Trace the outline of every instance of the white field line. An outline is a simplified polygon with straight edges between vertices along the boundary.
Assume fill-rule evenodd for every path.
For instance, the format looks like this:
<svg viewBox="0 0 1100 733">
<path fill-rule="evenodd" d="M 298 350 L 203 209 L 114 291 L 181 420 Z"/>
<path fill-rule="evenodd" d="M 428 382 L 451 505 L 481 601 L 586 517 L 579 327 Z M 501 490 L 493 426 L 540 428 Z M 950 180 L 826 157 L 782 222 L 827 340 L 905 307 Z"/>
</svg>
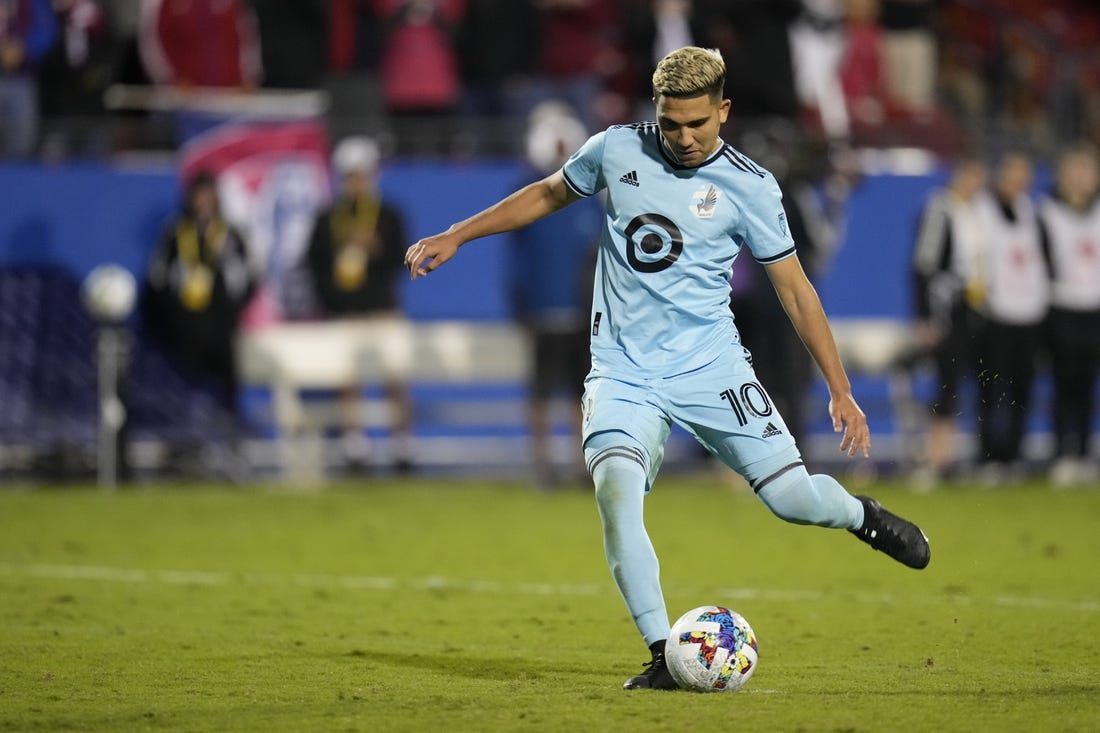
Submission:
<svg viewBox="0 0 1100 733">
<path fill-rule="evenodd" d="M 153 570 L 108 566 L 55 564 L 20 564 L 0 562 L 0 576 L 39 579 L 83 580 L 116 583 L 194 586 L 293 586 L 307 588 L 335 588 L 372 591 L 420 590 L 543 596 L 589 596 L 613 591 L 609 583 L 546 583 L 459 579 L 431 576 L 402 580 L 393 577 L 327 574 L 236 573 L 187 570 Z M 848 598 L 861 603 L 889 604 L 902 603 L 926 603 L 932 600 L 963 606 L 1061 610 L 1091 613 L 1100 612 L 1100 601 L 1055 599 L 1021 596 L 1002 596 L 983 598 L 952 594 L 946 597 L 926 596 L 919 599 L 904 598 L 887 593 L 870 593 L 843 591 L 828 593 L 816 590 L 776 589 L 736 587 L 693 588 L 676 586 L 676 592 L 736 600 L 758 600 L 783 603 L 814 603 L 834 598 Z"/>
</svg>

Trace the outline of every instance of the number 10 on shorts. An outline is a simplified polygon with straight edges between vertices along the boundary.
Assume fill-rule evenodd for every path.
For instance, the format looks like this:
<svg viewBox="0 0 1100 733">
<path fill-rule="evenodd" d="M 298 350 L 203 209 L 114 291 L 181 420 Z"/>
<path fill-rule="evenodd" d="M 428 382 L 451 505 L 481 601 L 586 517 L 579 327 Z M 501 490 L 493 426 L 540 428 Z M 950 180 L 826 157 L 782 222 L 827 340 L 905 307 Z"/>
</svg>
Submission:
<svg viewBox="0 0 1100 733">
<path fill-rule="evenodd" d="M 745 426 L 748 421 L 746 411 L 755 417 L 763 418 L 772 415 L 774 411 L 771 403 L 762 386 L 756 382 L 747 382 L 736 388 L 727 389 L 720 393 L 721 399 L 729 403 L 736 416 L 739 426 Z"/>
</svg>

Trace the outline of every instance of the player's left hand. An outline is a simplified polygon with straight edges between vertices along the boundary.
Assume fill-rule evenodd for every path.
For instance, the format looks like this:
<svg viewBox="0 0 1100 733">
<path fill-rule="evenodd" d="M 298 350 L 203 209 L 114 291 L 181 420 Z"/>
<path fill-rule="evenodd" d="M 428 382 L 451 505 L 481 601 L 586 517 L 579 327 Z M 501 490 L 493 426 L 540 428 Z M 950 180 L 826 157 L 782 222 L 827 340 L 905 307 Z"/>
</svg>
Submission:
<svg viewBox="0 0 1100 733">
<path fill-rule="evenodd" d="M 843 433 L 839 450 L 853 457 L 857 452 L 862 452 L 864 458 L 869 458 L 870 444 L 870 433 L 866 417 L 850 392 L 839 395 L 832 395 L 829 404 L 829 413 L 832 419 L 834 432 Z"/>
</svg>

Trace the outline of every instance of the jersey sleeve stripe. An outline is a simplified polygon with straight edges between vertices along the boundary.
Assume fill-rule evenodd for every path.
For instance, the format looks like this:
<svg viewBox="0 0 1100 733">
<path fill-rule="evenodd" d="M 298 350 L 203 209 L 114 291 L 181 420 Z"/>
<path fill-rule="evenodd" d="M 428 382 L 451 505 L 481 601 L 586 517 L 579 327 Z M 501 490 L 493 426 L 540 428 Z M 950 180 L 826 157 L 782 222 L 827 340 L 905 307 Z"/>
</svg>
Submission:
<svg viewBox="0 0 1100 733">
<path fill-rule="evenodd" d="M 581 197 L 589 197 L 595 194 L 592 192 L 586 192 L 577 185 L 570 177 L 567 171 L 563 167 L 562 171 L 564 179 L 568 187 Z"/>
<path fill-rule="evenodd" d="M 765 173 L 762 169 L 749 159 L 731 146 L 730 151 L 734 157 L 742 163 L 749 171 L 761 177 L 765 177 Z"/>
<path fill-rule="evenodd" d="M 760 172 L 760 170 L 755 168 L 736 155 L 728 145 L 721 154 L 733 165 L 744 172 L 752 174 L 760 177 L 764 177 L 764 173 Z"/>
<path fill-rule="evenodd" d="M 723 151 L 723 156 L 733 165 L 739 169 L 745 172 L 749 172 L 747 168 L 738 161 L 728 150 Z"/>
<path fill-rule="evenodd" d="M 754 258 L 758 262 L 762 264 L 767 264 L 775 262 L 785 258 L 795 253 L 796 248 L 792 246 L 786 250 L 772 256 L 764 258 Z"/>
</svg>

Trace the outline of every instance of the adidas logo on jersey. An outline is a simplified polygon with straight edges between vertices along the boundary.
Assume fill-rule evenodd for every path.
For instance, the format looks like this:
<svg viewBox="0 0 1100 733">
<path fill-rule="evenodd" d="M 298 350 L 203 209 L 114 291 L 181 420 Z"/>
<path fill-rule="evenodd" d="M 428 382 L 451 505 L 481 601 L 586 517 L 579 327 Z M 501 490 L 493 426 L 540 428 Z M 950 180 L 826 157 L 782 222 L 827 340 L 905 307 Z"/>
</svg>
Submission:
<svg viewBox="0 0 1100 733">
<path fill-rule="evenodd" d="M 633 170 L 628 173 L 622 176 L 619 181 L 635 187 L 639 187 L 639 183 L 638 178 L 636 171 Z"/>
<path fill-rule="evenodd" d="M 772 422 L 768 422 L 761 436 L 763 438 L 768 438 L 776 436 L 783 434 L 781 430 L 776 427 Z"/>
</svg>

